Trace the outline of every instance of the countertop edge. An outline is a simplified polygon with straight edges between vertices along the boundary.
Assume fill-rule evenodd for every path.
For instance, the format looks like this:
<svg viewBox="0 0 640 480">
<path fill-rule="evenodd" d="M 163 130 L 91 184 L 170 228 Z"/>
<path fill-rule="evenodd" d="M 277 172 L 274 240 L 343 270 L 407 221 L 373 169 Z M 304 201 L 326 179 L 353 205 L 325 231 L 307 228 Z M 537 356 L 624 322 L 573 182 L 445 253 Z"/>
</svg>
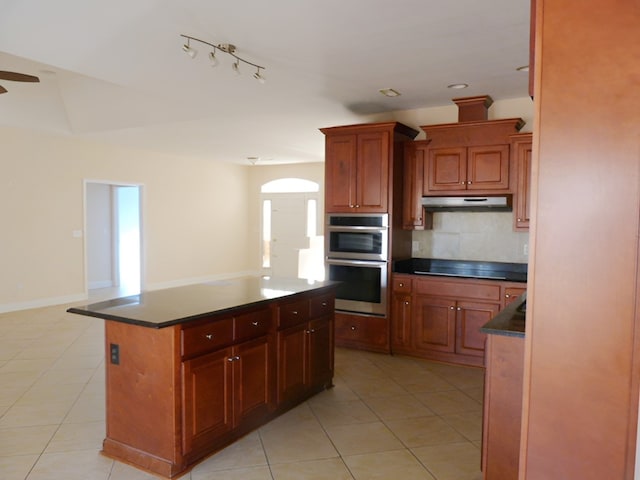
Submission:
<svg viewBox="0 0 640 480">
<path fill-rule="evenodd" d="M 525 324 L 524 320 L 525 314 L 517 310 L 526 300 L 526 291 L 507 306 L 488 322 L 480 328 L 481 332 L 491 335 L 498 335 L 523 338 L 525 337 Z"/>
</svg>

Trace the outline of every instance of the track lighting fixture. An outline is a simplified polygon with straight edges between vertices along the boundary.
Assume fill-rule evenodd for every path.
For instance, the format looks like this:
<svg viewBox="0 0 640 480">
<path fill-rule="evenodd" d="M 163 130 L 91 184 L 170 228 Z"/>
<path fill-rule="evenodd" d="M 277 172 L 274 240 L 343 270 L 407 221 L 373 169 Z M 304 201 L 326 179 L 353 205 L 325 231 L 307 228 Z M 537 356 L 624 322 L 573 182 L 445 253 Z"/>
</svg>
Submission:
<svg viewBox="0 0 640 480">
<path fill-rule="evenodd" d="M 241 73 L 240 68 L 240 64 L 241 62 L 256 68 L 256 72 L 252 76 L 261 83 L 265 83 L 265 77 L 261 74 L 261 70 L 265 70 L 265 67 L 256 64 L 243 59 L 235 54 L 236 46 L 232 44 L 221 44 L 215 45 L 206 41 L 186 35 L 182 34 L 180 36 L 186 39 L 187 43 L 182 46 L 183 51 L 192 58 L 196 57 L 197 51 L 189 45 L 191 40 L 208 46 L 212 48 L 211 52 L 209 54 L 210 65 L 215 67 L 218 63 L 218 59 L 215 54 L 217 50 L 221 51 L 235 58 L 235 61 L 232 65 L 233 72 L 239 75 Z"/>
</svg>

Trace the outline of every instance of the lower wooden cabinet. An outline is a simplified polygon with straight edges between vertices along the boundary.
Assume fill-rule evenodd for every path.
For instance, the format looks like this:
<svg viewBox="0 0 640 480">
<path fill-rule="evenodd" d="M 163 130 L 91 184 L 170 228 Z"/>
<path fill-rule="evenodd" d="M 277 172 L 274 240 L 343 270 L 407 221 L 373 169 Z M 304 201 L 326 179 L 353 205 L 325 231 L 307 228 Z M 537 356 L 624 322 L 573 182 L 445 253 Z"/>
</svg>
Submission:
<svg viewBox="0 0 640 480">
<path fill-rule="evenodd" d="M 350 314 L 342 312 L 336 312 L 335 317 L 335 331 L 336 345 L 343 347 L 356 348 L 385 353 L 389 353 L 389 319 L 385 317 L 381 317 Z"/>
<path fill-rule="evenodd" d="M 526 289 L 522 284 L 492 280 L 458 279 L 402 274 L 394 274 L 392 280 L 391 351 L 435 360 L 474 366 L 483 366 L 486 335 L 479 330 L 504 307 L 506 299 L 515 298 Z"/>
</svg>

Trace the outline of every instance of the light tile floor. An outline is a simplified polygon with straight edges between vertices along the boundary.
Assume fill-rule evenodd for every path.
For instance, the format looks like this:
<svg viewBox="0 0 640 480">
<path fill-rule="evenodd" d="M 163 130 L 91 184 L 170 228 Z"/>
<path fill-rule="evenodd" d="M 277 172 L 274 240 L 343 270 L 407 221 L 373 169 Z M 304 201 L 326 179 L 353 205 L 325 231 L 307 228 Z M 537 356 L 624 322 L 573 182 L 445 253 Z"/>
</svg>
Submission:
<svg viewBox="0 0 640 480">
<path fill-rule="evenodd" d="M 386 479 L 431 480 L 479 480 L 483 378 L 482 369 L 452 366 L 405 357 L 337 349 L 335 387 L 323 392 L 202 462 L 181 478 L 185 480 L 322 480 L 363 480 Z M 104 367 L 103 324 L 101 320 L 65 313 L 66 305 L 0 314 L 0 479 L 8 480 L 143 480 L 157 477 L 99 455 L 104 432 Z"/>
</svg>

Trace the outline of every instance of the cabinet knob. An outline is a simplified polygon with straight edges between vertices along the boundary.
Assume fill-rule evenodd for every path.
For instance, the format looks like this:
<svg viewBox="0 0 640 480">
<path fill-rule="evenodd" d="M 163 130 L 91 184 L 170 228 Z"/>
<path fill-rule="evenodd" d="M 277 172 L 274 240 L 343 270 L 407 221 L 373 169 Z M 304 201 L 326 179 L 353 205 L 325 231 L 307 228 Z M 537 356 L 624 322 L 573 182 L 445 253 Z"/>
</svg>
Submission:
<svg viewBox="0 0 640 480">
<path fill-rule="evenodd" d="M 356 329 L 356 326 L 353 326 L 352 324 L 351 329 L 353 331 L 357 330 Z"/>
<path fill-rule="evenodd" d="M 322 302 L 322 307 L 326 307 L 328 305 L 327 302 Z"/>
<path fill-rule="evenodd" d="M 292 311 L 291 313 L 294 315 L 298 315 L 298 311 Z"/>
<path fill-rule="evenodd" d="M 405 305 L 409 305 L 409 301 L 405 301 L 404 303 Z"/>
<path fill-rule="evenodd" d="M 400 288 L 401 287 L 404 287 L 404 284 L 403 283 L 399 283 Z"/>
<path fill-rule="evenodd" d="M 461 307 L 457 307 L 456 309 L 457 311 L 461 311 L 463 309 Z"/>
<path fill-rule="evenodd" d="M 453 310 L 456 308 L 453 306 L 448 307 L 451 309 L 449 310 Z"/>
<path fill-rule="evenodd" d="M 240 360 L 240 357 L 238 356 L 232 356 L 234 357 L 229 357 L 227 360 L 230 362 L 232 362 Z"/>
<path fill-rule="evenodd" d="M 309 329 L 311 330 L 306 330 L 306 333 L 309 334 L 315 333 L 315 329 Z"/>
<path fill-rule="evenodd" d="M 258 326 L 259 324 L 259 322 L 257 321 L 255 321 L 253 322 L 252 323 L 253 326 Z"/>
<path fill-rule="evenodd" d="M 517 221 L 520 222 L 523 220 L 521 218 L 517 218 Z"/>
<path fill-rule="evenodd" d="M 205 336 L 208 340 L 212 340 L 213 338 L 213 334 L 206 334 Z"/>
<path fill-rule="evenodd" d="M 355 207 L 356 208 L 360 208 L 360 205 L 356 204 Z"/>
<path fill-rule="evenodd" d="M 505 294 L 505 298 L 509 298 L 512 296 L 509 294 Z"/>
<path fill-rule="evenodd" d="M 467 181 L 467 185 L 471 185 L 472 183 L 472 181 Z"/>
</svg>

